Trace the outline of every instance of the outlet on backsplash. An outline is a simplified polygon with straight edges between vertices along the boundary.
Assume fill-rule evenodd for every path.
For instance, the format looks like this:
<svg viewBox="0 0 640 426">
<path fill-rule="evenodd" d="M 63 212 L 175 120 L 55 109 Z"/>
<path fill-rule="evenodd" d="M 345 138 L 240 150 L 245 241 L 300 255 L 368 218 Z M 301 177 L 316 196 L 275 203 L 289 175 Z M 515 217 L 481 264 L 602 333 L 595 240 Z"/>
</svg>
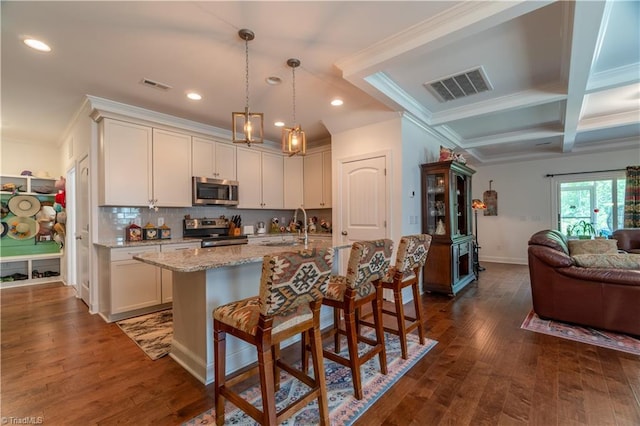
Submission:
<svg viewBox="0 0 640 426">
<path fill-rule="evenodd" d="M 159 217 L 157 220 L 157 224 L 159 227 L 164 225 L 165 221 L 164 222 L 164 217 Z"/>
</svg>

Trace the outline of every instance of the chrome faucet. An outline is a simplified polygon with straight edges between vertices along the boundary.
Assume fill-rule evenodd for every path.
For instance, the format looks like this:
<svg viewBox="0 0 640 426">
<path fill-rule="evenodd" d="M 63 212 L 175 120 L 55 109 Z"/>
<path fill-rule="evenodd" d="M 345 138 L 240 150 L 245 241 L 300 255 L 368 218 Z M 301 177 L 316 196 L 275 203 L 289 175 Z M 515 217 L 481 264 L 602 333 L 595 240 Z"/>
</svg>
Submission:
<svg viewBox="0 0 640 426">
<path fill-rule="evenodd" d="M 304 230 L 304 236 L 305 237 L 301 238 L 304 242 L 304 243 L 306 247 L 308 243 L 307 222 L 307 214 L 305 210 L 305 209 L 301 206 L 295 210 L 294 215 L 294 222 L 297 227 L 297 214 L 299 209 L 303 212 L 304 218 L 303 226 Z M 300 233 L 300 229 L 299 228 L 298 233 Z"/>
</svg>

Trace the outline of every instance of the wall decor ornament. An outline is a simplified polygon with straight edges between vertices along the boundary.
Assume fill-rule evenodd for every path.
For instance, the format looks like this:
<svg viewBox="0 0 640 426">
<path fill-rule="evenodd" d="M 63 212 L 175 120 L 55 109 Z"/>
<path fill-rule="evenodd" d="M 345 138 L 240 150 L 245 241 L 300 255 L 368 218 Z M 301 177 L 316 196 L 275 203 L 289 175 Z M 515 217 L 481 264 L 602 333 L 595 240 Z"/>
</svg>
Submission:
<svg viewBox="0 0 640 426">
<path fill-rule="evenodd" d="M 483 201 L 487 208 L 484 211 L 484 216 L 498 216 L 497 201 L 498 195 L 496 191 L 491 188 L 493 180 L 489 180 L 489 189 L 483 193 Z"/>
</svg>

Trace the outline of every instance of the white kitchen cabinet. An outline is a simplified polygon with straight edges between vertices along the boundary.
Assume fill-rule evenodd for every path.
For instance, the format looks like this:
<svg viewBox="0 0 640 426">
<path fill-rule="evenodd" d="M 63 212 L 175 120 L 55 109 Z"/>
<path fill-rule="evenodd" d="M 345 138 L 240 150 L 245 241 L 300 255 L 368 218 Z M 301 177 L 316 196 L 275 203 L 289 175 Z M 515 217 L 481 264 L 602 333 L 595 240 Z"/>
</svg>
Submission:
<svg viewBox="0 0 640 426">
<path fill-rule="evenodd" d="M 236 180 L 237 176 L 236 171 L 236 147 L 230 144 L 197 137 L 192 137 L 192 176 L 205 177 L 219 179 Z"/>
<path fill-rule="evenodd" d="M 153 129 L 153 198 L 155 206 L 168 207 L 192 207 L 191 177 L 191 136 L 189 135 L 165 130 Z"/>
<path fill-rule="evenodd" d="M 307 209 L 330 208 L 332 199 L 331 200 L 332 190 L 331 151 L 324 151 L 319 153 L 309 154 L 304 157 L 304 207 Z"/>
<path fill-rule="evenodd" d="M 101 164 L 99 168 L 99 205 L 140 206 L 147 205 L 153 196 L 151 191 L 152 173 L 152 131 L 151 127 L 104 118 L 102 124 L 99 147 Z"/>
<path fill-rule="evenodd" d="M 100 142 L 99 193 L 99 204 L 111 206 L 147 206 L 153 202 L 156 206 L 167 207 L 191 207 L 191 135 L 153 128 L 147 126 L 105 118 L 102 122 Z"/>
<path fill-rule="evenodd" d="M 161 270 L 161 289 L 162 287 L 161 297 L 162 303 L 172 302 L 173 290 L 173 271 L 163 268 Z M 202 245 L 198 242 L 198 243 L 165 244 L 160 246 L 160 252 L 173 252 L 198 248 Z"/>
<path fill-rule="evenodd" d="M 239 185 L 239 204 L 237 208 L 282 209 L 284 205 L 283 183 L 284 175 L 284 164 L 282 155 L 258 151 L 247 148 L 237 147 L 237 154 L 238 166 L 237 173 Z"/>
<path fill-rule="evenodd" d="M 303 182 L 303 157 L 298 156 L 284 157 L 284 209 L 295 209 L 303 205 L 304 200 L 303 193 L 304 189 Z"/>
<path fill-rule="evenodd" d="M 284 162 L 281 154 L 262 153 L 262 192 L 263 208 L 274 209 L 282 209 L 284 206 Z"/>
<path fill-rule="evenodd" d="M 159 251 L 159 246 L 145 246 L 141 247 L 116 248 L 111 250 L 110 257 L 110 305 L 109 314 L 114 315 L 154 306 L 162 303 L 160 268 L 135 260 L 133 256 L 142 253 Z"/>
</svg>

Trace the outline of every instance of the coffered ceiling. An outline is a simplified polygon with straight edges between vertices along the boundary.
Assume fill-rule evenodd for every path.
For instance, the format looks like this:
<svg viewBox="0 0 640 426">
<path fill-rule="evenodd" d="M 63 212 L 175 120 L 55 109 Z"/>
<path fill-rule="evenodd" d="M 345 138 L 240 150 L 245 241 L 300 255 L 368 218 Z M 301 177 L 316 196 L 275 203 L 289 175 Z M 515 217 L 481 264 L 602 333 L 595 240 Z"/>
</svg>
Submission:
<svg viewBox="0 0 640 426">
<path fill-rule="evenodd" d="M 251 111 L 264 112 L 266 138 L 278 142 L 281 130 L 272 124 L 279 120 L 292 125 L 292 84 L 287 58 L 299 58 L 302 64 L 296 71 L 296 119 L 315 144 L 327 143 L 333 133 L 374 121 L 384 112 L 397 111 L 429 131 L 434 139 L 465 154 L 471 163 L 486 164 L 638 147 L 640 160 L 640 2 L 634 1 L 507 1 L 243 2 L 55 2 L 1 2 L 2 22 L 2 139 L 59 145 L 66 126 L 88 94 L 229 130 L 232 111 L 243 111 L 245 100 L 245 45 L 236 32 L 243 27 L 253 30 L 257 38 L 249 43 Z M 476 87 L 462 79 L 445 94 L 442 88 L 453 81 L 448 78 L 471 71 L 484 79 L 485 90 L 445 102 L 442 97 L 457 96 Z M 33 51 L 21 42 L 26 37 L 40 38 L 52 47 L 50 54 Z M 171 86 L 170 90 L 159 90 L 140 83 L 145 78 Z M 204 99 L 192 102 L 185 97 L 188 91 L 198 91 Z M 282 85 L 268 85 L 267 77 L 280 77 Z M 439 95 L 429 84 L 445 80 Z M 340 97 L 345 104 L 334 108 L 328 102 Z"/>
</svg>

